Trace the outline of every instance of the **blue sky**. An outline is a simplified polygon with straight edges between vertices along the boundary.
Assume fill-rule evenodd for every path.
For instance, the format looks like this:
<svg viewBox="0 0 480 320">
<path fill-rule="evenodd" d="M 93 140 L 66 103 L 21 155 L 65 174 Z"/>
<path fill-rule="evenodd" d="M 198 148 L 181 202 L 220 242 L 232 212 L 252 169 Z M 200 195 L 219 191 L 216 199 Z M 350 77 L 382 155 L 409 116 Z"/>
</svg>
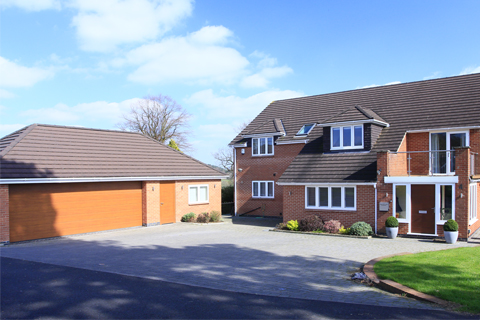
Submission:
<svg viewBox="0 0 480 320">
<path fill-rule="evenodd" d="M 1 0 L 0 5 L 0 137 L 31 123 L 41 123 L 113 129 L 132 104 L 147 95 L 168 94 L 191 113 L 193 156 L 204 162 L 215 164 L 212 153 L 224 146 L 236 135 L 235 128 L 252 119 L 273 100 L 397 83 L 480 72 L 480 1 L 357 1 L 218 0 L 198 1 L 181 0 L 167 1 L 141 0 Z"/>
</svg>

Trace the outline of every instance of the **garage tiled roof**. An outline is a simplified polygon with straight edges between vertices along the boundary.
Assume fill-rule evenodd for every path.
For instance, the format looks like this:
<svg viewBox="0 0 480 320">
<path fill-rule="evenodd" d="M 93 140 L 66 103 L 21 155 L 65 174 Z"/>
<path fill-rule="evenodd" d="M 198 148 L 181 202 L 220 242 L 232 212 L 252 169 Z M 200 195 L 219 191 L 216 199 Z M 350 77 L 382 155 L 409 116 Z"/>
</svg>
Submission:
<svg viewBox="0 0 480 320">
<path fill-rule="evenodd" d="M 286 133 L 285 137 L 281 137 L 276 141 L 291 140 L 304 124 L 315 122 L 320 124 L 349 119 L 358 120 L 369 118 L 388 123 L 389 127 L 383 128 L 380 136 L 373 147 L 371 153 L 383 150 L 396 151 L 400 145 L 404 136 L 407 131 L 480 126 L 480 73 L 460 76 L 368 88 L 275 101 L 265 108 L 242 132 L 246 132 L 262 123 L 277 118 L 282 120 Z M 309 142 L 282 176 L 278 182 L 299 182 L 308 180 L 306 172 L 317 179 L 344 182 L 354 176 L 370 181 L 376 180 L 374 165 L 374 157 L 364 153 L 358 153 L 346 155 L 324 155 L 321 150 L 323 134 L 322 128 L 315 127 L 308 136 Z M 230 143 L 233 144 L 242 139 L 241 133 Z M 351 159 L 347 165 L 340 157 Z M 334 175 L 327 172 L 344 172 Z M 344 166 L 348 166 L 352 169 L 345 171 Z M 360 111 L 356 106 L 360 106 L 365 114 Z M 329 161 L 335 158 L 339 161 Z M 350 163 L 357 164 L 352 167 Z"/>
<path fill-rule="evenodd" d="M 0 140 L 0 179 L 37 178 L 55 178 L 130 177 L 218 177 L 226 175 L 205 164 L 141 134 L 121 131 L 90 129 L 84 128 L 33 124 L 9 135 Z"/>
</svg>

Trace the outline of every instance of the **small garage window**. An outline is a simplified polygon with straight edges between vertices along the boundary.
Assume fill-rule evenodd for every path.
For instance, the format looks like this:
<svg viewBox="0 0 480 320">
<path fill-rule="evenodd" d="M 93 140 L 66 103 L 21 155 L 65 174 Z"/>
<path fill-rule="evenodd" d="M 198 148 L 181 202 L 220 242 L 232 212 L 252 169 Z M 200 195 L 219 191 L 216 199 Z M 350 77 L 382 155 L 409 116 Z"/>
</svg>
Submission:
<svg viewBox="0 0 480 320">
<path fill-rule="evenodd" d="M 193 185 L 189 186 L 189 204 L 209 203 L 209 190 L 208 185 Z"/>
</svg>

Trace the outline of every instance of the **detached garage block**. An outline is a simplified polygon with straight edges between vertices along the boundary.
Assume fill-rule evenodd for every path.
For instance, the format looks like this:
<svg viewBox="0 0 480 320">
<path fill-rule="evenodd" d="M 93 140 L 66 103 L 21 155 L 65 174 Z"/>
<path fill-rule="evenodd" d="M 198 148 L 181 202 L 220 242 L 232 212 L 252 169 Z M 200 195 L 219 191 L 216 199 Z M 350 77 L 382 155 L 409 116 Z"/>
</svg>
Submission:
<svg viewBox="0 0 480 320">
<path fill-rule="evenodd" d="M 224 174 L 186 155 L 138 133 L 33 124 L 0 139 L 0 242 L 5 243 L 140 226 L 150 226 L 178 222 L 185 212 L 221 210 L 221 178 L 227 178 Z M 192 201 L 194 191 L 203 192 L 201 201 Z M 191 185 L 208 185 L 207 189 L 192 190 Z"/>
</svg>

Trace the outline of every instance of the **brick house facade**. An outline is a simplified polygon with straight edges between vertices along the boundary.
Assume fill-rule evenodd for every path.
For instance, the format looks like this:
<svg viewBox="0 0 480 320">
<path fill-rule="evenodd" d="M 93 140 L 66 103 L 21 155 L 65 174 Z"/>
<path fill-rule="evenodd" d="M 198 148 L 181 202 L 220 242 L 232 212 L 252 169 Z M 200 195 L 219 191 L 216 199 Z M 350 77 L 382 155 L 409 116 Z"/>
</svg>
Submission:
<svg viewBox="0 0 480 320">
<path fill-rule="evenodd" d="M 328 94 L 309 97 L 275 101 L 259 114 L 231 143 L 235 150 L 237 214 L 279 216 L 281 211 L 284 221 L 302 219 L 313 214 L 321 216 L 325 220 L 339 220 L 346 228 L 360 220 L 370 224 L 376 233 L 385 233 L 385 221 L 390 215 L 399 218 L 399 233 L 443 237 L 443 223 L 451 217 L 459 223 L 459 238 L 467 239 L 480 227 L 480 112 L 480 75 L 476 74 Z M 268 197 L 267 180 L 275 183 L 275 197 Z M 264 187 L 264 197 L 254 197 L 260 187 Z M 254 143 L 257 147 L 260 154 L 253 154 L 251 149 Z M 268 152 L 268 143 L 273 144 L 274 154 Z M 255 181 L 265 181 L 264 185 L 255 185 Z M 262 150 L 260 142 L 267 146 Z"/>
</svg>

